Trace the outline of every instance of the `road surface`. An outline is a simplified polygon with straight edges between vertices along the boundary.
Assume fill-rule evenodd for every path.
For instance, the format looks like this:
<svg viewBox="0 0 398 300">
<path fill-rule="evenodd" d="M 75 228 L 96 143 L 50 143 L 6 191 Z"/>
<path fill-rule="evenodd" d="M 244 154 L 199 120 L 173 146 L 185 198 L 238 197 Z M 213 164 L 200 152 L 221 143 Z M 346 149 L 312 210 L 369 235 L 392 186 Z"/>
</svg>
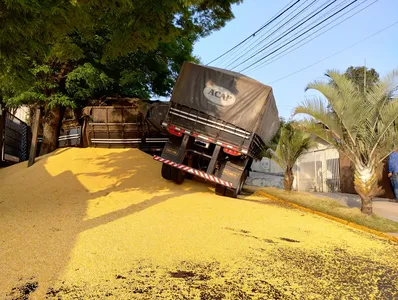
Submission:
<svg viewBox="0 0 398 300">
<path fill-rule="evenodd" d="M 42 158 L 29 170 L 24 163 L 0 170 L 0 299 L 17 299 L 23 294 L 32 299 L 108 298 L 113 299 L 357 299 L 392 299 L 398 296 L 398 245 L 353 229 L 326 219 L 280 205 L 258 196 L 246 196 L 240 199 L 232 199 L 216 196 L 208 185 L 187 180 L 181 187 L 160 178 L 160 165 L 149 156 L 135 149 L 60 149 L 53 155 Z"/>
</svg>

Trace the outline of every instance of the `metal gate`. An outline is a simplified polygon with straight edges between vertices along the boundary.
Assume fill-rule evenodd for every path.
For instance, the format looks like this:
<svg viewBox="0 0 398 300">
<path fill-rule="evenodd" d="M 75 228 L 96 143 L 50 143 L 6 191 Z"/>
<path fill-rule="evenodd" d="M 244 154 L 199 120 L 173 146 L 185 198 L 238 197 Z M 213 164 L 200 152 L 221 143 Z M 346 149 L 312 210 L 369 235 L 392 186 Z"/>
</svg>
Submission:
<svg viewBox="0 0 398 300">
<path fill-rule="evenodd" d="M 8 112 L 5 112 L 5 119 L 2 137 L 3 139 L 3 145 L 1 153 L 1 161 L 12 162 L 21 162 L 27 160 L 29 155 L 29 149 L 31 137 L 30 127 L 24 122 L 18 118 Z"/>
<path fill-rule="evenodd" d="M 340 178 L 339 155 L 338 151 L 332 148 L 320 149 L 322 150 L 309 151 L 301 156 L 296 163 L 296 188 L 300 191 L 321 192 L 325 193 L 338 192 L 340 191 Z"/>
</svg>

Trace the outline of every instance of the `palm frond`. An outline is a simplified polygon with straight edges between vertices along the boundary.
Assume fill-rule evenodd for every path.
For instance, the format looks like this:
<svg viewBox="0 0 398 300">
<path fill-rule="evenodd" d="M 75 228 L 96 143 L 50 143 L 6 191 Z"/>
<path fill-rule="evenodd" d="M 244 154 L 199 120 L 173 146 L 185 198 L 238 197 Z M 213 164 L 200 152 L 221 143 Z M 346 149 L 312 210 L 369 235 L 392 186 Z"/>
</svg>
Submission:
<svg viewBox="0 0 398 300">
<path fill-rule="evenodd" d="M 318 137 L 332 145 L 337 149 L 345 154 L 353 161 L 365 165 L 371 162 L 379 161 L 393 151 L 397 135 L 397 127 L 393 125 L 398 122 L 398 101 L 392 99 L 392 95 L 397 88 L 398 78 L 398 70 L 395 70 L 373 85 L 364 89 L 360 87 L 338 71 L 330 70 L 326 74 L 330 80 L 329 82 L 321 81 L 315 81 L 309 84 L 307 88 L 316 90 L 323 94 L 334 112 L 330 112 L 322 99 L 307 99 L 295 110 L 294 114 L 305 114 L 312 118 L 302 123 L 306 131 Z"/>
<path fill-rule="evenodd" d="M 312 146 L 312 142 L 311 135 L 293 125 L 295 123 L 286 123 L 281 130 L 279 142 L 276 150 L 272 152 L 271 159 L 278 163 L 280 167 L 287 170 L 293 168 L 294 165 L 299 157 L 307 150 Z"/>
<path fill-rule="evenodd" d="M 362 118 L 360 112 L 358 111 L 360 103 L 359 92 L 351 82 L 351 81 L 342 74 L 336 71 L 328 71 L 327 76 L 332 80 L 333 84 L 322 81 L 314 81 L 307 86 L 307 90 L 310 89 L 316 90 L 323 94 L 326 99 L 330 104 L 334 112 L 344 127 L 346 132 L 350 138 L 352 143 L 355 144 L 356 140 L 356 133 L 355 128 Z M 344 117 L 348 115 L 353 116 L 353 119 Z M 354 118 L 357 121 L 353 121 Z"/>
<path fill-rule="evenodd" d="M 302 104 L 295 109 L 294 115 L 301 114 L 305 114 L 310 116 L 328 128 L 337 138 L 341 138 L 343 133 L 340 122 L 338 116 L 334 114 L 329 111 L 325 102 L 320 98 L 306 98 Z"/>
</svg>

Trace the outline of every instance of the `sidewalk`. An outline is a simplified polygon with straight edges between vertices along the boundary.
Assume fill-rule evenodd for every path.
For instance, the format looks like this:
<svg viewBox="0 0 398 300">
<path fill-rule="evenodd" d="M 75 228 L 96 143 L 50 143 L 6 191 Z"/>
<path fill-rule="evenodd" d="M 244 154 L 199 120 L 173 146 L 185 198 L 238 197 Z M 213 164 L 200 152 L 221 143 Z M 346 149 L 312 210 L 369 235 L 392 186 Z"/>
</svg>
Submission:
<svg viewBox="0 0 398 300">
<path fill-rule="evenodd" d="M 373 211 L 375 214 L 393 221 L 398 222 L 398 203 L 393 202 L 389 202 L 387 198 L 373 198 Z M 336 193 L 313 193 L 319 196 L 328 197 L 334 199 L 343 204 L 349 207 L 353 207 L 360 208 L 361 206 L 361 201 L 359 195 L 354 194 Z M 389 233 L 392 235 L 398 237 L 398 233 Z"/>
</svg>

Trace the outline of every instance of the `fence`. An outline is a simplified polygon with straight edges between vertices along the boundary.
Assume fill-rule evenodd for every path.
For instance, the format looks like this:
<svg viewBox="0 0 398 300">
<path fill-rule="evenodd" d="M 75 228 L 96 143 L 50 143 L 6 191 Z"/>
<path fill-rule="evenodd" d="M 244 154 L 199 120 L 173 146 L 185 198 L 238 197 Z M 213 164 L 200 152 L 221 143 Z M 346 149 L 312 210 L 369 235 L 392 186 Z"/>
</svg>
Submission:
<svg viewBox="0 0 398 300">
<path fill-rule="evenodd" d="M 3 111 L 0 117 L 3 117 L 2 128 L 0 128 L 0 137 L 2 141 L 0 144 L 2 146 L 0 149 L 0 161 L 9 162 L 19 162 L 24 161 L 28 159 L 28 154 L 31 136 L 30 128 L 27 124 L 18 118 L 7 111 Z"/>
</svg>

